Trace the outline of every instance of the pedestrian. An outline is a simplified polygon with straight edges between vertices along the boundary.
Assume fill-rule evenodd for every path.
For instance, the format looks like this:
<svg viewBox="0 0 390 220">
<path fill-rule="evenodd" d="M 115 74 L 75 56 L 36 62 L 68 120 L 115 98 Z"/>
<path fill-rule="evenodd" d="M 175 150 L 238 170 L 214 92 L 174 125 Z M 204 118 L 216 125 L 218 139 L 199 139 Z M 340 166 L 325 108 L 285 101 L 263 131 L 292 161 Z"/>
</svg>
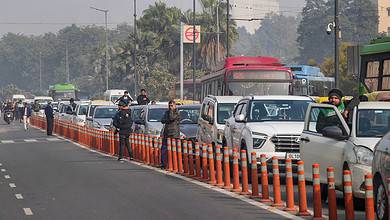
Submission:
<svg viewBox="0 0 390 220">
<path fill-rule="evenodd" d="M 35 100 L 33 105 L 32 108 L 34 112 L 35 115 L 38 115 L 39 112 L 41 107 L 38 101 L 39 100 Z"/>
<path fill-rule="evenodd" d="M 125 91 L 123 96 L 122 96 L 114 102 L 116 103 L 114 104 L 120 103 L 118 102 L 122 101 L 127 105 L 128 105 L 134 100 L 129 96 L 129 92 L 127 91 Z"/>
<path fill-rule="evenodd" d="M 140 90 L 141 94 L 137 97 L 137 101 L 138 105 L 147 105 L 150 101 L 146 94 L 146 90 L 144 89 L 142 89 Z"/>
<path fill-rule="evenodd" d="M 54 119 L 53 109 L 51 105 L 51 102 L 48 102 L 47 106 L 45 107 L 45 111 L 47 126 L 47 135 L 51 136 L 52 134 L 53 129 Z"/>
<path fill-rule="evenodd" d="M 166 168 L 167 162 L 167 142 L 168 138 L 180 138 L 180 127 L 179 129 L 180 116 L 178 111 L 176 107 L 176 104 L 174 100 L 170 100 L 168 104 L 169 109 L 165 112 L 160 122 L 164 124 L 163 133 L 163 138 L 162 155 L 162 159 L 161 163 L 163 168 Z"/>
<path fill-rule="evenodd" d="M 320 109 L 320 113 L 319 111 L 316 127 L 316 131 L 321 132 L 325 127 L 332 126 L 337 126 L 341 127 L 341 122 L 340 122 L 338 117 L 335 115 L 333 110 L 329 109 Z M 343 92 L 336 88 L 335 89 L 331 89 L 328 94 L 328 103 L 326 104 L 330 104 L 336 106 L 338 110 L 341 114 L 343 114 L 345 110 L 345 106 L 342 100 L 343 96 Z"/>
<path fill-rule="evenodd" d="M 121 161 L 123 157 L 123 153 L 124 149 L 122 149 L 126 146 L 130 159 L 132 159 L 132 153 L 130 149 L 129 137 L 130 135 L 132 125 L 131 116 L 131 111 L 128 106 L 124 101 L 120 101 L 118 105 L 119 106 L 119 110 L 115 115 L 113 119 L 113 124 L 119 134 L 119 139 L 120 143 L 119 150 L 118 161 Z"/>
<path fill-rule="evenodd" d="M 23 121 L 24 123 L 24 128 L 26 132 L 29 127 L 30 123 L 30 118 L 32 114 L 32 110 L 30 106 L 29 106 L 27 102 L 25 102 L 24 105 L 22 112 Z"/>
<path fill-rule="evenodd" d="M 70 103 L 68 107 L 67 108 L 66 113 L 69 114 L 75 114 L 76 109 L 77 105 L 74 101 L 75 101 L 72 97 L 70 100 Z"/>
</svg>

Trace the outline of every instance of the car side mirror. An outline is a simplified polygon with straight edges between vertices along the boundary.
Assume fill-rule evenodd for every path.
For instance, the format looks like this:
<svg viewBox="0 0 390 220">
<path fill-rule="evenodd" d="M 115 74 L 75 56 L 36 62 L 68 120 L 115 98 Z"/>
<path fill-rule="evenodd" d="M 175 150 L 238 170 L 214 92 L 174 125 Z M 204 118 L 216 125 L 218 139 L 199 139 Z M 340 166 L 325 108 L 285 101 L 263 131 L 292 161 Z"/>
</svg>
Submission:
<svg viewBox="0 0 390 220">
<path fill-rule="evenodd" d="M 323 128 L 321 132 L 323 135 L 323 136 L 331 138 L 338 140 L 345 140 L 349 137 L 345 135 L 344 136 L 342 129 L 337 126 L 328 126 L 324 128 Z"/>
<path fill-rule="evenodd" d="M 245 122 L 245 116 L 242 114 L 235 116 L 235 121 L 238 122 Z"/>
</svg>

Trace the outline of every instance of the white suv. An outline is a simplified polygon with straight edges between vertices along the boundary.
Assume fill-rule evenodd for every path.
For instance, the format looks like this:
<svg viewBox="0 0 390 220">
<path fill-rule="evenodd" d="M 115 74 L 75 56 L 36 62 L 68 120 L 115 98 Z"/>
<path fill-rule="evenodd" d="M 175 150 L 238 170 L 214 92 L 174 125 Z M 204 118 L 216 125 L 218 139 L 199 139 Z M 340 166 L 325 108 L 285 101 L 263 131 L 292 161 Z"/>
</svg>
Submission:
<svg viewBox="0 0 390 220">
<path fill-rule="evenodd" d="M 250 96 L 240 100 L 234 109 L 233 116 L 227 120 L 224 133 L 226 140 L 226 145 L 238 149 L 246 149 L 249 156 L 254 150 L 258 159 L 262 153 L 266 155 L 268 161 L 271 161 L 274 155 L 283 162 L 287 157 L 296 161 L 300 159 L 299 149 L 300 137 L 304 124 L 304 118 L 306 111 L 308 105 L 314 101 L 311 98 L 302 96 Z"/>
<path fill-rule="evenodd" d="M 200 143 L 213 144 L 213 146 L 219 144 L 223 144 L 223 137 L 225 122 L 232 114 L 234 107 L 237 103 L 242 97 L 240 96 L 213 96 L 209 95 L 203 100 L 198 121 L 199 126 L 197 133 L 196 138 Z"/>
</svg>

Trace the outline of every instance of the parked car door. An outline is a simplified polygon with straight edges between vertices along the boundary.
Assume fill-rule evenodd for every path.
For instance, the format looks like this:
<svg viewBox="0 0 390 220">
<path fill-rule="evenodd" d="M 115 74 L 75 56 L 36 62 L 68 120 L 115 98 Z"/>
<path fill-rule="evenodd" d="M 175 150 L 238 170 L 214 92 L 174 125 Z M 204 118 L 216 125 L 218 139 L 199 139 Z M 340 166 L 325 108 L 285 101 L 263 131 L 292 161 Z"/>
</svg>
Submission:
<svg viewBox="0 0 390 220">
<path fill-rule="evenodd" d="M 235 122 L 231 127 L 233 143 L 233 147 L 238 147 L 236 148 L 240 149 L 241 144 L 240 142 L 241 138 L 241 134 L 244 127 L 245 127 L 246 123 L 245 121 L 238 121 L 237 122 L 236 117 L 240 115 L 244 115 L 245 120 L 246 119 L 247 103 L 247 101 L 243 101 L 238 104 L 240 107 L 240 108 L 236 110 L 240 110 L 239 112 L 237 111 L 235 115 Z"/>
<path fill-rule="evenodd" d="M 336 107 L 332 105 L 322 104 L 310 104 L 306 113 L 304 130 L 301 136 L 300 149 L 301 158 L 305 163 L 305 175 L 307 180 L 312 180 L 312 164 L 316 163 L 320 164 L 320 169 L 321 183 L 327 183 L 327 173 L 326 171 L 327 167 L 333 167 L 335 170 L 335 175 L 336 185 L 340 185 L 342 181 L 342 173 L 344 160 L 343 157 L 345 147 L 350 143 L 347 140 L 350 131 L 342 116 Z M 329 117 L 332 117 L 332 120 L 328 119 L 327 122 L 332 121 L 332 123 L 328 124 L 322 130 L 319 124 L 323 122 L 319 116 L 322 113 L 326 112 Z M 341 129 L 343 135 L 335 136 L 330 135 L 327 132 L 329 128 L 334 131 L 334 130 Z"/>
</svg>

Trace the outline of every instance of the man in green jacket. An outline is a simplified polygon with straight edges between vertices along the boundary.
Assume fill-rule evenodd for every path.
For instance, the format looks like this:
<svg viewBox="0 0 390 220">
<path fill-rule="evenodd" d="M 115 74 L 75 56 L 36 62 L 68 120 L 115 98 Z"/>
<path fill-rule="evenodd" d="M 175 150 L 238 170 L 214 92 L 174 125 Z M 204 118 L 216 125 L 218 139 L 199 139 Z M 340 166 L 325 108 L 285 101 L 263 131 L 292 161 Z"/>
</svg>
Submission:
<svg viewBox="0 0 390 220">
<path fill-rule="evenodd" d="M 317 121 L 316 128 L 317 132 L 321 132 L 323 128 L 330 126 L 336 126 L 334 125 L 341 127 L 341 122 L 337 116 L 333 109 L 321 109 L 318 115 L 318 119 Z M 330 101 L 326 104 L 331 104 L 337 107 L 338 111 L 342 114 L 345 110 L 345 106 L 342 100 L 343 96 L 343 94 L 341 90 L 335 88 L 335 89 L 330 90 L 328 94 L 328 101 Z"/>
</svg>

